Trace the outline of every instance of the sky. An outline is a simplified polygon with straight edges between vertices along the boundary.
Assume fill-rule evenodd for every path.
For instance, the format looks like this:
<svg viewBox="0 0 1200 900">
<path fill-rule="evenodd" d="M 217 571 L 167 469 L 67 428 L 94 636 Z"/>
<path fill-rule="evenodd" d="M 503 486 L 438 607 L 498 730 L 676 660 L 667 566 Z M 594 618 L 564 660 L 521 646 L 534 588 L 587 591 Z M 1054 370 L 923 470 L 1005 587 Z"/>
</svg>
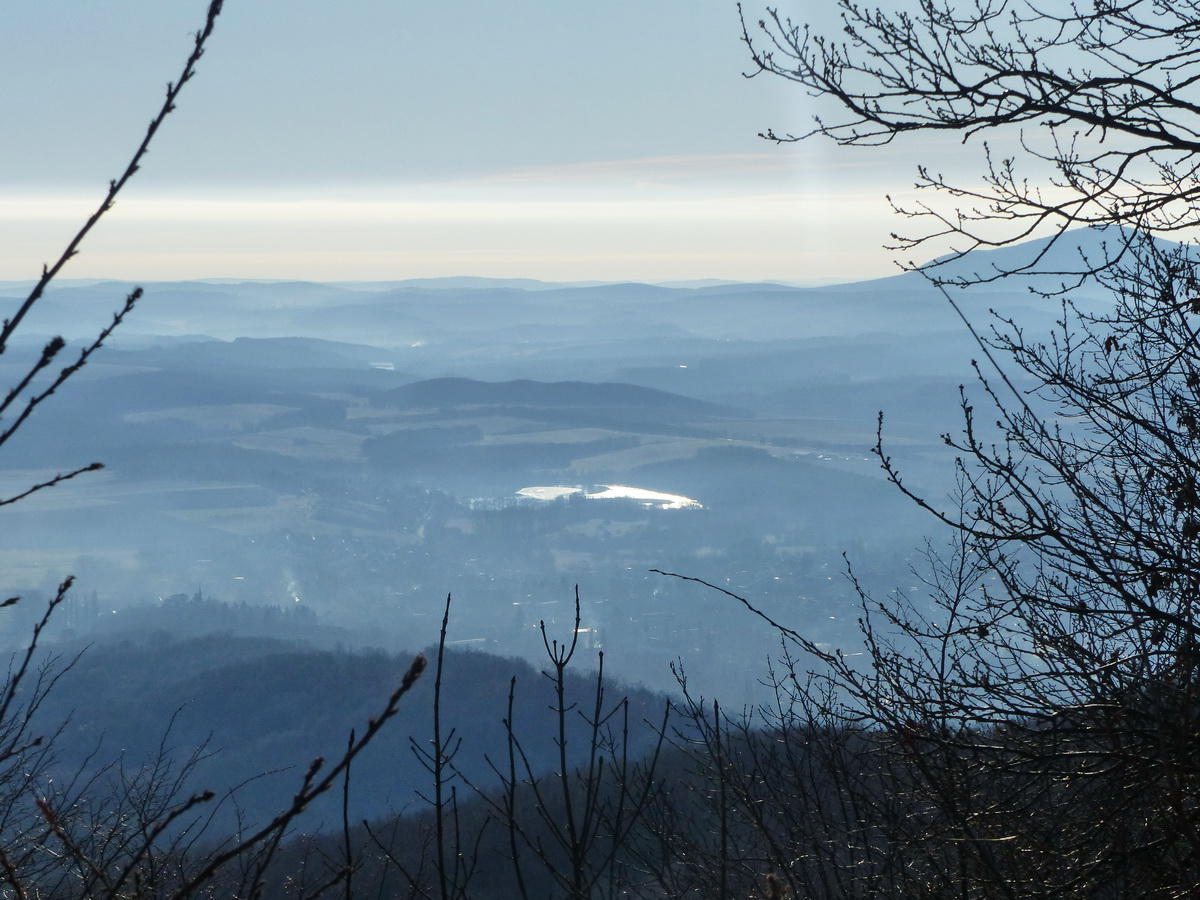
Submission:
<svg viewBox="0 0 1200 900">
<path fill-rule="evenodd" d="M 482 0 L 227 0 L 208 51 L 136 177 L 64 276 L 131 279 L 256 278 L 339 281 L 468 275 L 552 280 L 854 280 L 896 272 L 888 235 L 902 226 L 884 196 L 907 197 L 920 160 L 959 152 L 925 142 L 881 150 L 839 148 L 824 140 L 781 145 L 758 138 L 759 131 L 804 131 L 817 108 L 799 87 L 776 77 L 753 77 L 736 4 L 725 0 L 511 0 L 503 5 Z M 35 278 L 98 203 L 108 180 L 120 172 L 182 63 L 207 6 L 203 0 L 43 0 L 0 5 L 0 116 L 7 138 L 0 147 L 0 281 Z M 763 12 L 747 0 L 748 19 Z"/>
</svg>

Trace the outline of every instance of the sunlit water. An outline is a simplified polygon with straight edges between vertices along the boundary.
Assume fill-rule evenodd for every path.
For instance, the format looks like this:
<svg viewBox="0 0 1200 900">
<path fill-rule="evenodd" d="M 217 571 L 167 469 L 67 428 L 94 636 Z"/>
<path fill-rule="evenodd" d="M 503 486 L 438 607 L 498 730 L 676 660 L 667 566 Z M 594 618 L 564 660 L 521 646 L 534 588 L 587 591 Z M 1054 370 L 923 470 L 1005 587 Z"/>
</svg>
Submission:
<svg viewBox="0 0 1200 900">
<path fill-rule="evenodd" d="M 634 487 L 619 485 L 599 485 L 603 490 L 591 493 L 579 486 L 534 486 L 523 488 L 516 493 L 520 496 L 541 500 L 552 500 L 571 495 L 579 494 L 588 499 L 632 499 L 640 501 L 647 507 L 666 509 L 703 508 L 700 503 L 688 497 Z"/>
</svg>

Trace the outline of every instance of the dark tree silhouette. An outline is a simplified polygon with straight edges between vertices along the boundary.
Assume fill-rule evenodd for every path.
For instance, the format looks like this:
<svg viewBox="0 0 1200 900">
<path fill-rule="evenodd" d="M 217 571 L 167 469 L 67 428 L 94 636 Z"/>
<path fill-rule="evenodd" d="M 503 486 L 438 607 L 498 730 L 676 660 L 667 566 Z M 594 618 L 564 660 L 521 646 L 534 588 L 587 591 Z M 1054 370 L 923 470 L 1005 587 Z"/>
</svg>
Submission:
<svg viewBox="0 0 1200 900">
<path fill-rule="evenodd" d="M 840 896 L 1189 897 L 1200 891 L 1200 810 L 1194 800 L 1200 792 L 1200 487 L 1200 300 L 1193 247 L 1161 240 L 1190 236 L 1200 170 L 1197 5 L 1176 0 L 1075 5 L 1047 12 L 1035 4 L 919 2 L 911 11 L 881 12 L 843 1 L 844 37 L 829 39 L 771 13 L 744 35 L 761 70 L 791 79 L 827 101 L 834 112 L 807 132 L 852 145 L 883 145 L 913 132 L 955 131 L 966 140 L 1020 128 L 1020 155 L 1003 161 L 988 154 L 980 185 L 952 184 L 923 167 L 917 185 L 942 196 L 906 213 L 925 229 L 898 242 L 905 251 L 948 238 L 958 256 L 1049 231 L 1054 238 L 1013 267 L 976 272 L 943 259 L 922 270 L 944 290 L 1036 270 L 1074 225 L 1105 228 L 1102 257 L 1080 256 L 1051 289 L 1062 312 L 1054 334 L 1032 337 L 1016 323 L 998 318 L 987 332 L 974 328 L 981 352 L 976 390 L 962 392 L 962 431 L 944 438 L 957 455 L 958 491 L 947 504 L 914 493 L 890 460 L 882 436 L 874 451 L 893 484 L 956 533 L 951 547 L 930 550 L 925 597 L 861 595 L 865 665 L 777 621 L 786 650 L 768 723 L 775 745 L 743 729 L 741 743 L 759 777 L 747 780 L 712 764 L 744 841 L 799 892 Z M 693 702 L 690 712 L 712 743 L 739 724 Z M 1088 282 L 1108 288 L 1112 303 L 1100 310 L 1075 306 L 1071 288 Z"/>
<path fill-rule="evenodd" d="M 1029 2 L 918 0 L 891 13 L 841 0 L 842 35 L 821 35 L 770 10 L 754 27 L 744 21 L 744 38 L 759 70 L 791 80 L 828 103 L 830 113 L 799 134 L 768 132 L 766 137 L 785 142 L 820 134 L 844 145 L 877 146 L 915 134 L 946 132 L 983 144 L 984 177 L 976 183 L 949 182 L 930 165 L 919 169 L 916 186 L 940 197 L 903 212 L 920 222 L 915 233 L 896 237 L 904 252 L 928 244 L 941 252 L 948 243 L 959 255 L 1081 225 L 1122 225 L 1146 232 L 1185 232 L 1197 224 L 1200 123 L 1195 84 L 1200 68 L 1200 7 L 1191 0 L 1139 0 L 1050 6 Z M 994 156 L 985 139 L 1007 134 L 1006 150 Z M 1004 272 L 985 272 L 982 277 L 1000 277 Z"/>
<path fill-rule="evenodd" d="M 418 656 L 357 738 L 353 733 L 344 751 L 327 767 L 321 758 L 311 763 L 291 799 L 268 822 L 248 823 L 239 832 L 221 837 L 205 830 L 205 809 L 215 798 L 211 792 L 183 794 L 183 784 L 203 755 L 203 749 L 188 759 L 173 761 L 166 746 L 148 766 L 127 772 L 119 763 L 95 773 L 68 775 L 54 772 L 54 732 L 45 733 L 37 715 L 43 700 L 70 660 L 38 663 L 38 643 L 47 624 L 64 601 L 74 579 L 64 580 L 33 630 L 26 649 L 15 657 L 0 688 L 0 884 L 13 897 L 184 898 L 202 895 L 258 896 L 271 860 L 289 828 L 318 797 L 348 777 L 352 761 L 398 711 L 399 704 L 424 669 L 425 658 Z M 28 315 L 137 171 L 155 135 L 175 106 L 181 90 L 194 76 L 224 3 L 211 0 L 188 58 L 123 172 L 111 181 L 101 203 L 0 328 L 0 355 Z M 4 445 L 98 350 L 143 296 L 139 287 L 129 295 L 110 321 L 57 372 L 51 371 L 68 348 L 62 337 L 52 338 L 0 400 L 0 446 Z M 94 463 L 58 474 L 1 499 L 0 506 L 11 504 L 103 466 Z M 350 884 L 348 873 L 339 873 L 334 883 Z M 0 605 L 10 608 L 20 600 L 13 596 Z"/>
</svg>

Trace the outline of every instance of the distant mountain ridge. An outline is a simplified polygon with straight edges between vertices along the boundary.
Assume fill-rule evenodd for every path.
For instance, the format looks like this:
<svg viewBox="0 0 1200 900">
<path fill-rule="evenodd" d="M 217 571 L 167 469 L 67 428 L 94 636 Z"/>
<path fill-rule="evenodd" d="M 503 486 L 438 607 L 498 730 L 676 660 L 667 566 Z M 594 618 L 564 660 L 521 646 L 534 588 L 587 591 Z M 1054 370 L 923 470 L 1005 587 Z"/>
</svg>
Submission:
<svg viewBox="0 0 1200 900">
<path fill-rule="evenodd" d="M 897 336 L 961 331 L 961 323 L 943 296 L 920 271 L 881 278 L 816 287 L 799 287 L 776 283 L 571 283 L 466 277 L 351 283 L 264 282 L 224 280 L 145 283 L 146 295 L 112 342 L 116 346 L 152 335 L 175 337 L 200 334 L 226 341 L 242 338 L 306 338 L 340 342 L 343 347 L 314 347 L 314 352 L 351 356 L 344 344 L 365 345 L 398 352 L 394 359 L 355 359 L 352 364 L 365 366 L 383 360 L 413 371 L 435 357 L 448 362 L 437 374 L 477 376 L 484 364 L 503 363 L 505 377 L 528 377 L 531 354 L 555 352 L 571 359 L 569 347 L 588 348 L 576 368 L 581 375 L 598 352 L 611 357 L 641 341 L 650 352 L 637 365 L 693 363 L 701 343 L 705 353 L 725 351 L 719 344 L 889 334 Z M 1059 311 L 1037 293 L 1055 290 L 1076 271 L 1128 237 L 1120 232 L 1086 229 L 1051 240 L 1044 238 L 946 261 L 935 269 L 943 277 L 993 276 L 999 271 L 1022 270 L 1018 276 L 996 280 L 956 295 L 966 315 L 982 321 L 992 308 L 1037 332 L 1051 327 Z M 113 306 L 133 285 L 128 282 L 76 282 L 52 289 L 27 322 L 30 345 L 39 348 L 49 334 L 71 339 L 90 334 L 107 320 Z M 1091 284 L 1078 297 L 1102 305 L 1111 301 L 1103 290 Z M 0 284 L 0 298 L 17 297 L 19 290 Z M 547 379 L 577 376 L 560 368 Z M 217 348 L 187 351 L 217 357 Z M 326 355 L 321 367 L 339 363 Z"/>
<path fill-rule="evenodd" d="M 446 377 L 416 382 L 384 392 L 383 398 L 399 406 L 442 408 L 460 406 L 621 407 L 631 409 L 652 409 L 718 417 L 728 417 L 744 413 L 729 407 L 696 399 L 665 391 L 626 383 L 565 381 L 546 382 L 523 379 L 500 382 L 489 382 L 459 377 Z"/>
</svg>

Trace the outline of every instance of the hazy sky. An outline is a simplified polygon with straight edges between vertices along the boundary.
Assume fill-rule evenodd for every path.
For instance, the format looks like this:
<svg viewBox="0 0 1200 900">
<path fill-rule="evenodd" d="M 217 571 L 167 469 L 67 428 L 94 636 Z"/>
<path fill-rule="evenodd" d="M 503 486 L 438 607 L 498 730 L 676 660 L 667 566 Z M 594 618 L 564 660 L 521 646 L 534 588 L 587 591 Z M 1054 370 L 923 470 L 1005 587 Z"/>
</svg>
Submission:
<svg viewBox="0 0 1200 900">
<path fill-rule="evenodd" d="M 743 78 L 749 67 L 735 3 L 724 0 L 512 0 L 503 4 L 479 0 L 228 0 L 209 51 L 129 191 L 65 275 L 155 280 L 202 277 L 368 280 L 463 274 L 557 280 L 784 279 L 862 277 L 895 271 L 881 245 L 902 224 L 889 215 L 884 193 L 904 194 L 917 164 L 938 150 L 927 143 L 886 153 L 839 149 L 823 141 L 779 147 L 755 136 L 766 128 L 803 130 L 813 111 L 802 90 L 777 78 Z M 56 253 L 119 171 L 185 57 L 206 5 L 202 0 L 41 0 L 0 5 L 0 113 L 7 138 L 0 147 L 0 280 L 31 278 Z"/>
</svg>

